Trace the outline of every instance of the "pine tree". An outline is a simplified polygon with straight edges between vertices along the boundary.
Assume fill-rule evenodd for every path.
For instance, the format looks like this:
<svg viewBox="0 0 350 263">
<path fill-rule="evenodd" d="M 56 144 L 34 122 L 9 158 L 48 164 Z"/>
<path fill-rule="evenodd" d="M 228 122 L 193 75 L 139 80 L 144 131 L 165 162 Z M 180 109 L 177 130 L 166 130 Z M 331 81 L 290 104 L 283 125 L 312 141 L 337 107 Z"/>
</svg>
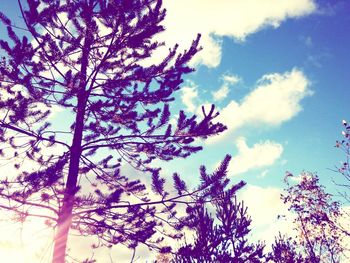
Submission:
<svg viewBox="0 0 350 263">
<path fill-rule="evenodd" d="M 279 234 L 276 238 L 275 236 L 275 241 L 272 245 L 272 251 L 269 253 L 268 258 L 269 262 L 282 263 L 305 263 L 310 262 L 310 261 L 303 257 L 300 252 L 300 247 L 297 241 L 280 233 Z"/>
<path fill-rule="evenodd" d="M 11 200 L 7 204 L 1 203 L 2 208 L 16 212 L 21 221 L 32 215 L 46 218 L 48 224 L 57 227 L 53 256 L 53 263 L 64 263 L 68 234 L 71 228 L 83 235 L 96 235 L 106 246 L 122 243 L 133 249 L 141 242 L 153 248 L 157 242 L 150 239 L 161 222 L 158 212 L 168 213 L 170 218 L 174 218 L 174 205 L 182 198 L 192 194 L 178 175 L 174 174 L 174 183 L 179 195 L 172 196 L 164 190 L 165 179 L 160 177 L 160 170 L 151 161 L 184 158 L 203 149 L 193 144 L 196 138 L 205 138 L 223 131 L 226 126 L 212 121 L 217 115 L 214 106 L 208 111 L 202 108 L 204 117 L 200 120 L 180 110 L 176 126 L 169 124 L 171 113 L 170 105 L 183 80 L 183 75 L 194 71 L 187 64 L 199 50 L 199 35 L 188 49 L 179 53 L 177 45 L 170 49 L 167 55 L 157 64 L 149 63 L 153 53 L 163 44 L 154 40 L 155 36 L 164 30 L 161 23 L 165 16 L 161 0 L 28 0 L 23 4 L 18 1 L 25 27 L 18 27 L 1 12 L 0 20 L 7 29 L 9 38 L 0 40 L 0 48 L 5 55 L 0 66 L 1 95 L 0 100 L 0 124 L 1 154 L 14 161 L 19 175 L 1 179 L 0 195 L 3 200 Z M 127 163 L 145 174 L 152 174 L 152 190 L 160 196 L 155 202 L 147 197 L 146 183 L 141 179 L 131 179 L 120 172 L 120 166 Z M 55 107 L 59 107 L 67 117 L 67 121 L 72 117 L 70 128 L 62 131 L 59 123 L 50 123 L 50 111 Z M 207 192 L 203 196 L 209 197 L 208 186 L 214 182 L 209 179 L 194 192 Z M 26 159 L 38 168 L 34 171 L 26 171 L 22 165 Z M 55 149 L 58 145 L 63 149 L 59 154 Z M 157 205 L 164 207 L 160 211 Z"/>
<path fill-rule="evenodd" d="M 253 244 L 248 241 L 247 236 L 250 232 L 249 228 L 251 220 L 247 213 L 247 207 L 245 207 L 243 202 L 238 202 L 235 194 L 237 190 L 244 186 L 244 183 L 234 185 L 230 190 L 222 190 L 221 195 L 211 202 L 215 206 L 216 216 L 214 217 L 209 213 L 204 203 L 200 202 L 198 206 L 189 211 L 192 220 L 189 226 L 194 232 L 194 242 L 191 244 L 186 244 L 179 248 L 175 255 L 174 262 L 181 262 L 185 263 L 190 262 L 233 262 L 237 263 L 242 262 L 264 262 L 264 255 L 263 251 L 264 247 L 263 243 Z"/>
</svg>

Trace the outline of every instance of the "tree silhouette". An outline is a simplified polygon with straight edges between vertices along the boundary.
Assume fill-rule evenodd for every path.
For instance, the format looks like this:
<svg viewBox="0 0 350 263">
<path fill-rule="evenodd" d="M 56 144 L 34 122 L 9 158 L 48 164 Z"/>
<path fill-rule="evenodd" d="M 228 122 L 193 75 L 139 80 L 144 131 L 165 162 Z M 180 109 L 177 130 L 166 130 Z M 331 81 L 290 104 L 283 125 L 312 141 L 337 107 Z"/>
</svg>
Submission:
<svg viewBox="0 0 350 263">
<path fill-rule="evenodd" d="M 296 229 L 299 233 L 298 245 L 302 248 L 304 257 L 310 262 L 339 262 L 344 248 L 342 245 L 343 233 L 338 226 L 338 221 L 341 215 L 338 202 L 333 201 L 331 195 L 325 192 L 324 187 L 319 184 L 318 176 L 313 173 L 301 173 L 300 180 L 297 184 L 290 184 L 287 178 L 292 176 L 290 173 L 286 179 L 287 187 L 285 195 L 282 195 L 282 200 L 289 205 L 289 210 L 296 214 L 295 222 L 296 224 Z"/>
<path fill-rule="evenodd" d="M 195 39 L 189 49 L 179 53 L 177 45 L 170 49 L 167 55 L 158 63 L 154 63 L 149 59 L 162 44 L 154 40 L 154 36 L 165 29 L 160 25 L 165 16 L 161 0 L 41 0 L 27 0 L 25 5 L 18 1 L 25 28 L 17 26 L 1 12 L 0 20 L 7 28 L 9 40 L 0 39 L 0 46 L 5 55 L 0 67 L 1 94 L 0 101 L 1 114 L 0 123 L 1 154 L 14 161 L 18 176 L 8 176 L 1 181 L 0 197 L 9 203 L 0 202 L 1 208 L 16 212 L 21 221 L 32 215 L 47 218 L 47 224 L 57 227 L 52 262 L 64 263 L 69 230 L 73 229 L 83 235 L 97 235 L 102 244 L 112 245 L 121 243 L 133 248 L 142 242 L 153 248 L 158 241 L 149 239 L 165 220 L 169 224 L 175 219 L 174 204 L 184 202 L 185 197 L 203 192 L 203 199 L 210 197 L 208 186 L 214 182 L 209 177 L 193 192 L 189 191 L 183 181 L 176 173 L 173 177 L 178 194 L 171 196 L 164 188 L 165 179 L 160 177 L 160 169 L 151 161 L 187 157 L 203 148 L 192 144 L 196 138 L 205 138 L 223 131 L 226 127 L 213 121 L 217 114 L 213 105 L 208 112 L 202 107 L 203 117 L 200 121 L 180 110 L 176 126 L 169 124 L 171 113 L 170 103 L 174 100 L 174 92 L 179 90 L 184 75 L 193 71 L 187 64 L 200 49 L 198 45 L 200 36 Z M 127 163 L 138 170 L 152 175 L 152 189 L 160 197 L 155 201 L 150 200 L 146 190 L 147 180 L 135 179 L 121 173 L 120 166 Z M 60 108 L 65 116 L 64 123 L 51 122 L 50 112 L 56 107 Z M 35 170 L 26 170 L 24 166 L 25 160 L 30 160 Z M 159 213 L 167 213 L 169 218 L 164 220 Z M 68 131 L 63 127 L 72 118 Z M 155 205 L 163 207 L 160 211 Z"/>
<path fill-rule="evenodd" d="M 268 255 L 268 260 L 269 260 L 276 263 L 305 263 L 310 262 L 310 261 L 306 259 L 301 255 L 300 251 L 300 247 L 297 241 L 280 233 L 279 234 L 276 238 L 275 236 L 275 241 L 272 245 L 272 250 Z"/>
<path fill-rule="evenodd" d="M 193 244 L 186 244 L 178 249 L 176 253 L 174 262 L 238 262 L 264 262 L 264 255 L 263 251 L 264 247 L 263 243 L 253 244 L 248 242 L 247 237 L 250 231 L 249 227 L 251 222 L 250 218 L 247 214 L 247 209 L 242 202 L 238 202 L 235 195 L 236 191 L 245 184 L 241 184 L 223 192 L 218 198 L 212 201 L 215 208 L 216 214 L 215 218 L 208 212 L 203 203 L 191 210 L 192 220 L 190 226 L 195 232 Z"/>
</svg>

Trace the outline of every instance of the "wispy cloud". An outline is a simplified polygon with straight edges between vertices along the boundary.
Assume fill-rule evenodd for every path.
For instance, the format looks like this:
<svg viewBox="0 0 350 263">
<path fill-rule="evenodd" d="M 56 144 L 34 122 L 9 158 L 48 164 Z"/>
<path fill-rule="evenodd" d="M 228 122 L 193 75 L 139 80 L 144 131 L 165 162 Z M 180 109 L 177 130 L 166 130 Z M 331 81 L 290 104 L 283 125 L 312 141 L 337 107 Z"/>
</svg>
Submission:
<svg viewBox="0 0 350 263">
<path fill-rule="evenodd" d="M 229 86 L 225 84 L 223 84 L 219 89 L 213 92 L 212 93 L 214 101 L 220 101 L 226 98 L 229 93 Z"/>
<path fill-rule="evenodd" d="M 241 81 L 241 80 L 237 75 L 231 74 L 224 74 L 221 78 L 223 82 L 223 83 L 220 88 L 215 91 L 212 92 L 213 100 L 216 101 L 220 101 L 224 99 L 228 96 L 230 89 L 230 87 L 235 85 Z"/>
<path fill-rule="evenodd" d="M 318 68 L 322 68 L 324 63 L 328 60 L 332 58 L 333 57 L 332 54 L 331 54 L 327 52 L 323 52 L 323 53 L 316 54 L 307 56 L 306 62 L 305 63 L 306 65 L 310 65 Z"/>
<path fill-rule="evenodd" d="M 234 85 L 240 82 L 241 81 L 240 77 L 234 74 L 224 74 L 222 77 L 222 81 L 223 79 L 224 83 L 231 85 Z"/>
<path fill-rule="evenodd" d="M 305 38 L 304 41 L 305 45 L 310 48 L 313 46 L 313 42 L 311 37 L 309 36 Z"/>
</svg>

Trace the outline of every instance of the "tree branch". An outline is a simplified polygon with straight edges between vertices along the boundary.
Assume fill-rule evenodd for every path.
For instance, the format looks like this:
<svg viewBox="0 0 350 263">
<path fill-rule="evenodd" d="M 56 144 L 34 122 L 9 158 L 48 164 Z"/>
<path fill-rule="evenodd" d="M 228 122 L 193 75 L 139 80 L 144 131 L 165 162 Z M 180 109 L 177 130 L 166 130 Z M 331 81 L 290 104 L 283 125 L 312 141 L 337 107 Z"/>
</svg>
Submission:
<svg viewBox="0 0 350 263">
<path fill-rule="evenodd" d="M 39 140 L 51 142 L 63 145 L 67 147 L 68 148 L 70 148 L 70 146 L 63 142 L 52 139 L 47 138 L 40 136 L 36 134 L 22 129 L 6 123 L 5 124 L 2 120 L 0 123 L 0 127 L 1 126 L 20 133 L 26 135 L 30 137 L 34 137 L 35 138 L 39 141 Z"/>
</svg>

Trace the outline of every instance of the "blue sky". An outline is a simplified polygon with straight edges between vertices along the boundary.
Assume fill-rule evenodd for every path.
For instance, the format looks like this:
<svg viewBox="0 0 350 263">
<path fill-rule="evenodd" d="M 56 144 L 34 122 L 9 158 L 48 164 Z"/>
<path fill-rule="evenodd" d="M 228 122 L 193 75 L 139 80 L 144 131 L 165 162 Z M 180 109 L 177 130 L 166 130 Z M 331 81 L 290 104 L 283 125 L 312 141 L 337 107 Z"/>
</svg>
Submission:
<svg viewBox="0 0 350 263">
<path fill-rule="evenodd" d="M 175 11 L 166 24 L 171 33 L 165 39 L 186 44 L 186 38 L 197 30 L 203 33 L 202 44 L 204 48 L 196 65 L 197 71 L 188 77 L 184 88 L 178 98 L 178 107 L 185 107 L 189 112 L 197 112 L 201 104 L 214 102 L 221 111 L 222 119 L 231 129 L 226 136 L 204 146 L 203 151 L 187 160 L 168 164 L 166 171 L 177 170 L 195 180 L 197 174 L 196 170 L 199 164 L 205 164 L 212 169 L 228 153 L 233 156 L 230 172 L 232 183 L 242 179 L 248 182 L 247 187 L 240 192 L 240 196 L 245 200 L 253 220 L 253 229 L 257 237 L 271 242 L 274 233 L 290 231 L 290 222 L 277 221 L 277 215 L 285 213 L 285 207 L 279 199 L 284 187 L 283 179 L 286 171 L 292 172 L 296 177 L 303 171 L 317 172 L 321 183 L 327 187 L 327 191 L 337 195 L 337 189 L 331 180 L 342 180 L 340 175 L 330 171 L 346 157 L 334 146 L 336 140 L 341 138 L 342 120 L 349 118 L 349 105 L 350 91 L 349 84 L 350 52 L 349 48 L 350 38 L 346 31 L 350 24 L 350 3 L 345 1 L 223 1 L 219 3 L 210 1 L 188 1 L 190 10 L 196 10 L 196 15 L 183 13 L 176 18 L 175 9 L 179 11 L 182 1 L 169 6 L 168 12 Z M 228 92 L 221 100 L 215 101 L 213 94 L 226 84 L 222 77 L 226 76 L 233 76 L 238 80 L 236 84 L 227 84 Z M 199 23 L 190 24 L 197 18 Z M 182 32 L 181 37 L 173 32 Z M 256 114 L 252 116 L 247 111 L 251 111 Z M 267 90 L 276 91 L 271 95 Z M 280 94 L 277 98 L 273 94 Z M 173 21 L 179 21 L 179 25 Z"/>
<path fill-rule="evenodd" d="M 333 186 L 330 182 L 329 178 L 338 176 L 327 169 L 337 165 L 343 156 L 333 147 L 335 140 L 341 137 L 341 121 L 349 116 L 348 98 L 350 94 L 349 81 L 350 52 L 348 48 L 350 43 L 350 36 L 345 32 L 350 23 L 350 17 L 346 10 L 349 10 L 349 3 L 338 0 L 336 4 L 314 2 L 317 6 L 315 10 L 309 14 L 295 19 L 291 18 L 285 20 L 276 28 L 269 26 L 250 34 L 243 40 L 227 36 L 218 38 L 222 43 L 222 51 L 221 60 L 218 66 L 209 68 L 204 65 L 199 66 L 196 73 L 187 77 L 196 83 L 202 101 L 212 102 L 210 92 L 221 86 L 223 82 L 221 76 L 225 74 L 237 75 L 242 81 L 236 85 L 231 86 L 228 95 L 223 101 L 216 103 L 218 107 L 223 108 L 232 100 L 239 101 L 257 87 L 256 82 L 265 74 L 290 72 L 294 67 L 301 72 L 309 81 L 308 89 L 314 94 L 305 97 L 297 104 L 303 109 L 289 119 L 277 125 L 248 125 L 244 129 L 240 129 L 232 136 L 227 137 L 223 143 L 207 146 L 201 155 L 201 159 L 210 154 L 217 162 L 224 153 L 229 153 L 234 156 L 236 151 L 234 143 L 235 137 L 245 137 L 249 147 L 260 141 L 270 140 L 282 144 L 283 152 L 279 159 L 284 165 L 277 161 L 272 165 L 248 172 L 240 177 L 255 184 L 281 186 L 282 179 L 286 170 L 297 174 L 303 170 L 318 172 L 322 180 L 332 191 Z M 268 175 L 256 181 L 256 176 L 264 169 L 269 169 Z"/>
<path fill-rule="evenodd" d="M 339 161 L 339 156 L 333 147 L 335 138 L 339 138 L 341 128 L 340 121 L 349 115 L 348 99 L 350 94 L 348 85 L 350 78 L 348 71 L 349 67 L 349 35 L 344 31 L 349 22 L 349 16 L 346 12 L 350 6 L 344 2 L 332 8 L 333 12 L 321 14 L 315 14 L 295 20 L 293 19 L 288 20 L 275 30 L 271 29 L 266 29 L 251 36 L 242 44 L 235 44 L 229 39 L 224 39 L 224 52 L 222 64 L 219 69 L 225 70 L 229 69 L 246 80 L 248 88 L 254 85 L 255 81 L 264 74 L 271 72 L 285 72 L 296 66 L 311 81 L 310 88 L 313 92 L 312 96 L 304 98 L 301 102 L 303 109 L 298 115 L 278 127 L 263 133 L 249 136 L 254 141 L 267 138 L 281 142 L 289 141 L 284 148 L 283 158 L 287 160 L 286 169 L 297 172 L 303 169 L 313 171 L 319 171 L 320 176 L 330 173 L 325 169 L 332 167 Z M 234 90 L 231 96 L 235 97 Z"/>
<path fill-rule="evenodd" d="M 196 72 L 187 76 L 182 90 L 177 96 L 174 109 L 185 108 L 189 114 L 196 113 L 202 104 L 215 103 L 222 113 L 221 118 L 231 129 L 226 135 L 207 143 L 203 143 L 204 150 L 188 159 L 164 164 L 164 174 L 178 171 L 189 181 L 197 181 L 199 165 L 206 164 L 210 170 L 227 154 L 231 154 L 236 162 L 230 168 L 230 177 L 233 182 L 243 179 L 248 182 L 248 186 L 242 190 L 242 195 L 251 209 L 253 220 L 260 217 L 262 213 L 272 214 L 264 223 L 253 225 L 260 230 L 259 237 L 264 237 L 282 208 L 278 197 L 282 190 L 285 170 L 297 175 L 304 170 L 318 173 L 323 184 L 327 186 L 328 192 L 337 193 L 331 178 L 341 179 L 339 174 L 329 171 L 345 157 L 334 146 L 337 139 L 341 138 L 341 123 L 344 118 L 350 120 L 349 108 L 350 88 L 350 35 L 348 31 L 350 27 L 350 2 L 345 0 L 331 1 L 295 0 L 291 1 L 273 0 L 223 0 L 219 2 L 214 0 L 179 0 L 174 2 L 164 1 L 169 15 L 165 22 L 168 31 L 159 37 L 170 45 L 177 42 L 185 48 L 199 31 L 202 35 L 203 50 L 193 62 Z M 12 18 L 19 16 L 16 1 L 2 0 L 0 10 Z M 221 89 L 221 94 L 216 101 L 213 94 Z M 4 32 L 0 27 L 1 38 L 5 37 Z M 280 94 L 276 98 L 273 94 Z"/>
</svg>

